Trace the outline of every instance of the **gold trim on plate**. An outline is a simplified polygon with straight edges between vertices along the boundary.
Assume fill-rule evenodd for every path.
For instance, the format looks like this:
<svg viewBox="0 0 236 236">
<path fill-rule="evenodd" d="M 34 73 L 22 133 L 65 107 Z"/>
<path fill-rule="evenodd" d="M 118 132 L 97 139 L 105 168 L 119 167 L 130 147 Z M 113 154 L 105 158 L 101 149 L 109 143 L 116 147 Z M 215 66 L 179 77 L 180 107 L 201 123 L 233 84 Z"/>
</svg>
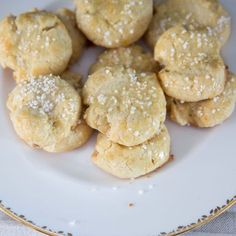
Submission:
<svg viewBox="0 0 236 236">
<path fill-rule="evenodd" d="M 202 226 L 210 222 L 218 217 L 234 205 L 236 205 L 236 196 L 235 196 L 231 199 L 226 201 L 226 204 L 220 207 L 216 207 L 216 208 L 211 210 L 208 215 L 204 215 L 200 218 L 198 220 L 196 223 L 193 223 L 186 226 L 179 226 L 177 229 L 167 233 L 163 232 L 158 235 L 163 236 L 176 236 L 185 233 Z M 37 225 L 33 222 L 29 220 L 26 219 L 25 216 L 17 214 L 10 209 L 3 205 L 2 201 L 0 201 L 0 211 L 1 211 L 13 219 L 23 224 L 32 229 L 49 236 L 56 236 L 60 235 L 69 236 L 74 236 L 70 233 L 66 233 L 62 231 L 55 232 L 46 226 L 41 227 Z"/>
<path fill-rule="evenodd" d="M 0 211 L 7 215 L 11 218 L 19 222 L 32 229 L 49 236 L 56 236 L 60 235 L 69 236 L 74 236 L 70 233 L 65 233 L 62 231 L 55 232 L 47 227 L 48 226 L 43 226 L 41 227 L 37 225 L 33 222 L 25 218 L 25 216 L 21 215 L 19 215 L 14 212 L 9 208 L 3 205 L 1 200 L 0 202 Z"/>
</svg>

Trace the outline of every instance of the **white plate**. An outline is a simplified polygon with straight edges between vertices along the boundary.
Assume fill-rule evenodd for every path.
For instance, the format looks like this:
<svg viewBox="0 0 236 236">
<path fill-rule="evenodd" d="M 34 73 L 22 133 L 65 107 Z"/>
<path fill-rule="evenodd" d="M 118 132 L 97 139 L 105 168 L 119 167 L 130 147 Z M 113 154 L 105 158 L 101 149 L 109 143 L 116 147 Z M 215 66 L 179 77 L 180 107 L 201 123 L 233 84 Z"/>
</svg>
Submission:
<svg viewBox="0 0 236 236">
<path fill-rule="evenodd" d="M 21 142 L 14 132 L 5 106 L 7 95 L 14 85 L 10 71 L 0 69 L 0 113 L 0 145 L 1 149 L 0 162 L 0 198 L 2 202 L 0 208 L 9 214 L 17 214 L 16 219 L 35 222 L 31 226 L 45 232 L 49 229 L 55 232 L 62 231 L 67 235 L 95 236 L 152 236 L 157 235 L 161 232 L 183 232 L 208 221 L 236 202 L 236 196 L 236 154 L 235 141 L 236 125 L 235 121 L 236 113 L 221 126 L 213 129 L 202 130 L 189 127 L 182 128 L 168 121 L 167 125 L 172 137 L 172 152 L 176 159 L 157 172 L 152 174 L 149 178 L 145 177 L 134 181 L 122 181 L 102 172 L 91 163 L 90 156 L 93 150 L 95 136 L 84 148 L 65 154 L 55 155 L 31 149 Z M 50 9 L 55 9 L 63 5 L 73 7 L 72 3 L 68 1 L 44 0 L 37 1 L 27 0 L 12 0 L 10 1 L 1 1 L 0 18 L 10 13 L 17 14 L 35 7 Z M 235 45 L 236 37 L 236 7 L 235 0 L 222 1 L 233 17 L 233 32 L 230 41 L 224 49 L 224 57 L 231 70 L 236 73 L 236 49 Z M 88 67 L 101 49 L 92 48 L 86 52 L 77 69 L 85 75 Z M 129 203 L 133 203 L 134 207 L 129 207 Z M 218 210 L 210 211 L 218 206 Z M 139 194 L 142 189 L 143 194 Z"/>
</svg>

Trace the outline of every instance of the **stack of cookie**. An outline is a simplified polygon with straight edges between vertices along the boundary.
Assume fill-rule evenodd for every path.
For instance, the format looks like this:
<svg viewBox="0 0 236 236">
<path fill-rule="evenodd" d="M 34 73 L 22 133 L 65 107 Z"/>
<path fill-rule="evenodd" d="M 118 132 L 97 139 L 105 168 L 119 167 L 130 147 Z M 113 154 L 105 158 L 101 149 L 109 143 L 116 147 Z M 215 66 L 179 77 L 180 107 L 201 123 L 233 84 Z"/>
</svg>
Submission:
<svg viewBox="0 0 236 236">
<path fill-rule="evenodd" d="M 146 53 L 140 46 L 134 45 L 129 47 L 108 50 L 101 54 L 95 64 L 91 66 L 90 71 L 91 73 L 83 89 L 83 96 L 85 104 L 89 106 L 84 115 L 88 125 L 101 133 L 98 136 L 93 159 L 94 163 L 101 168 L 110 173 L 121 178 L 135 178 L 141 176 L 150 172 L 161 166 L 169 160 L 170 144 L 170 139 L 166 128 L 163 123 L 166 118 L 166 100 L 162 89 L 154 72 L 158 67 L 150 53 Z"/>
<path fill-rule="evenodd" d="M 228 71 L 220 54 L 221 48 L 228 39 L 230 34 L 230 17 L 218 1 L 204 0 L 195 1 L 189 0 L 167 0 L 155 7 L 156 12 L 151 23 L 147 34 L 146 39 L 150 46 L 154 48 L 155 60 L 162 64 L 162 69 L 159 73 L 160 82 L 167 97 L 168 103 L 168 112 L 171 119 L 181 125 L 192 125 L 200 127 L 212 127 L 220 124 L 231 115 L 234 109 L 236 98 L 235 90 L 236 86 L 235 76 Z"/>
<path fill-rule="evenodd" d="M 83 106 L 80 92 L 81 88 L 80 80 L 81 76 L 77 74 L 67 71 L 68 66 L 78 60 L 85 45 L 86 39 L 77 27 L 76 22 L 75 15 L 72 11 L 65 9 L 61 9 L 54 13 L 35 10 L 22 14 L 17 17 L 13 16 L 9 16 L 3 19 L 0 23 L 0 62 L 3 67 L 7 67 L 13 70 L 17 86 L 10 94 L 7 103 L 8 108 L 10 111 L 10 118 L 17 133 L 26 143 L 35 148 L 40 148 L 50 152 L 62 152 L 71 150 L 79 147 L 87 142 L 92 133 L 92 129 L 87 125 L 83 119 Z"/>
</svg>

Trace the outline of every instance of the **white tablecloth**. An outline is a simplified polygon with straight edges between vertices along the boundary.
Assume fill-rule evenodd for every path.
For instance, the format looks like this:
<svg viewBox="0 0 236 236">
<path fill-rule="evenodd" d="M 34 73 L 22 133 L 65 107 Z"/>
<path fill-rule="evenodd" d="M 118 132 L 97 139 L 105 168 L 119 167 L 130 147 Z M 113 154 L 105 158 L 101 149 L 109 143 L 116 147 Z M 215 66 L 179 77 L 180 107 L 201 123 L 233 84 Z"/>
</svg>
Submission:
<svg viewBox="0 0 236 236">
<path fill-rule="evenodd" d="M 186 234 L 189 236 L 214 236 L 212 235 L 221 236 L 236 236 L 236 206 L 232 208 L 227 212 L 207 225 L 195 230 L 193 232 Z M 43 235 L 30 229 L 18 223 L 11 219 L 7 216 L 0 212 L 0 236 L 41 236 Z"/>
</svg>

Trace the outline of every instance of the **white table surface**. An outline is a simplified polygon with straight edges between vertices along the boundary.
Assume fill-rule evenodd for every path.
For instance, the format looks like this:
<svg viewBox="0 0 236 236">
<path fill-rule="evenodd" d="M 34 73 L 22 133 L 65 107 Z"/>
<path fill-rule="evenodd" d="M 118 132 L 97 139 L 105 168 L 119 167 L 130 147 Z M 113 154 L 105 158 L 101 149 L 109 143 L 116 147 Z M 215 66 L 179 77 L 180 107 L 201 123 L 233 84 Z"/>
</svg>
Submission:
<svg viewBox="0 0 236 236">
<path fill-rule="evenodd" d="M 198 229 L 197 229 L 190 233 L 186 234 L 188 236 L 214 236 L 212 235 L 221 236 L 236 236 L 236 206 L 235 206 L 221 216 L 210 223 Z M 0 212 L 0 236 L 42 236 L 42 234 L 34 231 L 31 229 L 11 219 L 7 216 Z"/>
</svg>

